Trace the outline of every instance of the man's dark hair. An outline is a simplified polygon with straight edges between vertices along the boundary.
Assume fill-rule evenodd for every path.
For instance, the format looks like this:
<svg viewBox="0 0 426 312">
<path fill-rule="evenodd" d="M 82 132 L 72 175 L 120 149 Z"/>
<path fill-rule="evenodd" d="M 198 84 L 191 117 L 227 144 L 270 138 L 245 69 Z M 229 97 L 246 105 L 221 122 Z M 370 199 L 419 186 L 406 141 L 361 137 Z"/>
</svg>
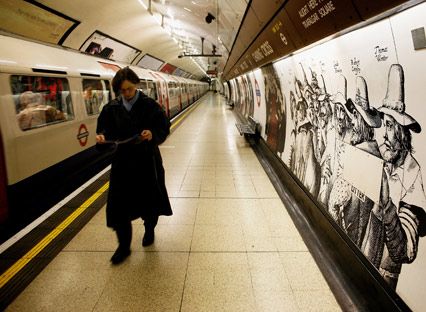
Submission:
<svg viewBox="0 0 426 312">
<path fill-rule="evenodd" d="M 135 84 L 139 84 L 140 80 L 136 73 L 128 67 L 126 67 L 119 70 L 114 77 L 112 81 L 112 85 L 114 93 L 119 96 L 121 86 L 124 81 L 127 80 Z"/>
<path fill-rule="evenodd" d="M 360 134 L 363 141 L 370 141 L 374 140 L 375 135 L 374 128 L 368 125 L 360 113 L 357 112 L 356 117 L 358 119 L 359 123 L 358 122 L 359 130 Z"/>
<path fill-rule="evenodd" d="M 413 148 L 411 143 L 412 139 L 411 133 L 408 127 L 403 126 L 397 122 L 396 121 L 395 134 L 397 140 L 401 143 L 402 149 L 411 153 L 413 153 Z"/>
</svg>

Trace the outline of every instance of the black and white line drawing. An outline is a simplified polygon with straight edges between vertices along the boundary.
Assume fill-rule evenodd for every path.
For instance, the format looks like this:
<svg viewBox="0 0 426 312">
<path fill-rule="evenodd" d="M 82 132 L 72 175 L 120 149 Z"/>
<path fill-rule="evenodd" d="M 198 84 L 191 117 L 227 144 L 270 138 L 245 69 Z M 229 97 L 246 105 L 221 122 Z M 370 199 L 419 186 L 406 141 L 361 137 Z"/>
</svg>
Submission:
<svg viewBox="0 0 426 312">
<path fill-rule="evenodd" d="M 366 80 L 361 75 L 356 78 L 356 92 L 354 102 L 350 99 L 346 102 L 346 106 L 351 113 L 352 129 L 352 135 L 350 139 L 350 143 L 357 148 L 376 157 L 380 157 L 379 147 L 375 138 L 375 134 L 374 129 L 381 127 L 381 121 L 379 113 L 376 109 L 370 106 L 368 95 L 368 90 Z M 341 215 L 341 226 L 356 245 L 361 248 L 361 243 L 365 233 L 370 213 L 374 205 L 373 200 L 356 190 L 352 186 L 349 200 L 344 206 L 340 207 L 339 212 Z"/>
<path fill-rule="evenodd" d="M 395 289 L 403 263 L 410 263 L 414 261 L 417 255 L 419 236 L 426 236 L 426 219 L 425 208 L 426 201 L 421 172 L 421 167 L 413 155 L 412 137 L 410 133 L 421 133 L 421 126 L 413 117 L 406 113 L 406 105 L 404 101 L 404 72 L 401 64 L 392 64 L 389 70 L 387 91 L 381 107 L 377 108 L 382 118 L 385 131 L 384 142 L 380 147 L 381 155 L 385 162 L 381 188 L 380 205 L 376 205 L 371 212 L 367 232 L 362 246 L 362 250 L 368 259 L 376 266 L 387 283 Z"/>
</svg>

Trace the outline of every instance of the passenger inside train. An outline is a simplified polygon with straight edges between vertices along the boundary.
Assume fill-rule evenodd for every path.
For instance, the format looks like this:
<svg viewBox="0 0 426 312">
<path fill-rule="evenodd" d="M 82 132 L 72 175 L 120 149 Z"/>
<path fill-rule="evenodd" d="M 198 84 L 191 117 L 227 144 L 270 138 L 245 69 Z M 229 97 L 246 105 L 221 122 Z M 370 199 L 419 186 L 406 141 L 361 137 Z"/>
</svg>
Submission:
<svg viewBox="0 0 426 312">
<path fill-rule="evenodd" d="M 63 87 L 68 85 L 62 79 L 33 77 L 29 76 L 12 76 L 12 89 L 14 93 L 18 124 L 22 130 L 26 130 L 43 126 L 47 124 L 72 119 L 72 109 L 69 102 L 69 92 Z"/>
</svg>

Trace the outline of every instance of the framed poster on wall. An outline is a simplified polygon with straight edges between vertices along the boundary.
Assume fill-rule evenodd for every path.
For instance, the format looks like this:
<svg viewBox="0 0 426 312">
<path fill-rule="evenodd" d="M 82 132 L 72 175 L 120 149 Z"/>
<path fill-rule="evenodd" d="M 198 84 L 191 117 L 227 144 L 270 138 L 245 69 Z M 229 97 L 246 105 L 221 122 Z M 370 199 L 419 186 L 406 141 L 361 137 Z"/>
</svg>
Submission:
<svg viewBox="0 0 426 312">
<path fill-rule="evenodd" d="M 163 61 L 148 54 L 145 54 L 140 60 L 137 64 L 137 66 L 153 70 L 158 71 L 160 67 L 164 64 L 164 61 Z"/>
<path fill-rule="evenodd" d="M 54 44 L 62 44 L 68 35 L 80 22 L 50 8 L 34 1 L 14 0 L 4 0 L 0 2 L 0 29 L 26 37 Z"/>
<path fill-rule="evenodd" d="M 135 59 L 141 52 L 141 50 L 135 48 L 110 36 L 99 31 L 95 31 L 83 44 L 80 48 L 80 51 L 99 56 L 104 58 L 127 63 L 132 63 Z"/>
</svg>

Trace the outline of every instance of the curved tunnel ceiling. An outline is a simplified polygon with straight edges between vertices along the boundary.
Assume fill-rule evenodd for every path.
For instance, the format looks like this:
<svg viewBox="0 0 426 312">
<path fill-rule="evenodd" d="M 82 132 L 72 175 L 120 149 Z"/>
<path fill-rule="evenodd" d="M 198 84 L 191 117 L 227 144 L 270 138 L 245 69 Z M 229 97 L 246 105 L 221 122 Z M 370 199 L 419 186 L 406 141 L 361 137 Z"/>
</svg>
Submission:
<svg viewBox="0 0 426 312">
<path fill-rule="evenodd" d="M 243 0 L 113 0 L 106 1 L 98 0 L 75 0 L 71 1 L 41 0 L 39 1 L 28 1 L 47 7 L 79 22 L 78 26 L 72 30 L 61 44 L 64 46 L 79 50 L 88 38 L 95 32 L 102 33 L 142 52 L 135 60 L 136 63 L 143 55 L 148 54 L 173 65 L 199 78 L 206 76 L 207 71 L 215 71 L 219 73 L 223 71 L 236 35 L 247 7 L 247 2 Z M 202 54 L 201 37 L 205 38 L 203 48 L 203 54 L 213 54 L 213 45 L 217 46 L 215 54 L 223 57 L 178 57 L 187 54 Z M 214 18 L 211 23 L 206 23 L 206 16 L 210 13 Z M 23 0 L 6 0 L 11 5 L 17 4 Z"/>
</svg>

